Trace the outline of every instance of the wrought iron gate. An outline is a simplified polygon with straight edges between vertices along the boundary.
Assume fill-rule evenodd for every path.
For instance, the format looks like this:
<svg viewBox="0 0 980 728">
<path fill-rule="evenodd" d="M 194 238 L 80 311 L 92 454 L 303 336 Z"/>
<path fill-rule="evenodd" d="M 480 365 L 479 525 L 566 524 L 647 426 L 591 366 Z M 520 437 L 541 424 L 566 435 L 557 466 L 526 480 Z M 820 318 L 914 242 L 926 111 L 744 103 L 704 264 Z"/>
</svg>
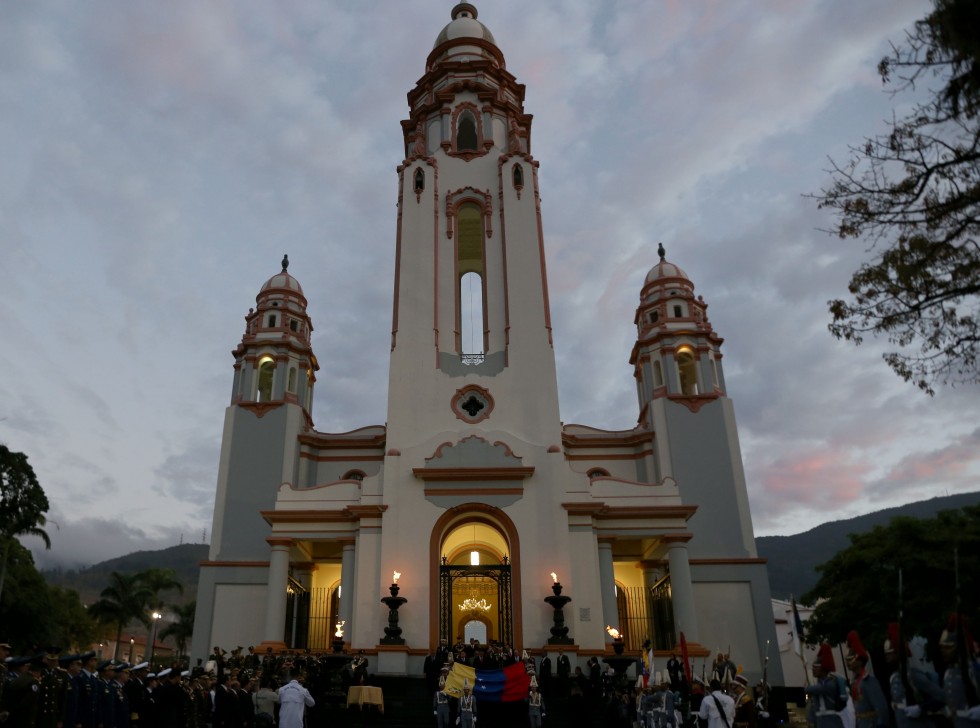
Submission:
<svg viewBox="0 0 980 728">
<path fill-rule="evenodd" d="M 440 566 L 439 601 L 439 639 L 445 639 L 451 644 L 456 638 L 452 633 L 454 601 L 453 593 L 455 584 L 461 579 L 479 577 L 490 579 L 496 583 L 498 612 L 498 630 L 497 639 L 503 643 L 513 645 L 513 611 L 511 566 L 506 563 L 499 565 L 461 566 L 444 564 Z"/>
</svg>

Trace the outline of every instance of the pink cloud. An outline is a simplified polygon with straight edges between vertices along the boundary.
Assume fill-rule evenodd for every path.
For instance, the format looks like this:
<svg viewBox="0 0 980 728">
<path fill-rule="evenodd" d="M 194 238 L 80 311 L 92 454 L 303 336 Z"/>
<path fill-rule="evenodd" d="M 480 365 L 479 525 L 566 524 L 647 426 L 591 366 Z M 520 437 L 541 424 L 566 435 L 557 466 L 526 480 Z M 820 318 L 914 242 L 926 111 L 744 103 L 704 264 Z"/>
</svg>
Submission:
<svg viewBox="0 0 980 728">
<path fill-rule="evenodd" d="M 771 498 L 782 502 L 790 501 L 815 507 L 819 510 L 838 510 L 842 505 L 859 499 L 871 468 L 869 464 L 844 457 L 839 450 L 829 450 L 825 452 L 811 452 L 780 459 L 767 468 L 762 479 L 764 492 Z"/>
</svg>

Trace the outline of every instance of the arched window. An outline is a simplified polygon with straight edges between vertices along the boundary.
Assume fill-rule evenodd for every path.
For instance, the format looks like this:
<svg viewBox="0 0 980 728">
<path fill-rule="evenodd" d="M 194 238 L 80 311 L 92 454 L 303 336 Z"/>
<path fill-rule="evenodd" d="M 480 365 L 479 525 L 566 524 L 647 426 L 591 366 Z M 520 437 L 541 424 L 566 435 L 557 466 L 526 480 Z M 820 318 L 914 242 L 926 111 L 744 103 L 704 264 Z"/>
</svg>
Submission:
<svg viewBox="0 0 980 728">
<path fill-rule="evenodd" d="M 342 479 L 344 480 L 348 480 L 363 481 L 365 474 L 362 470 L 351 470 L 344 475 Z"/>
<path fill-rule="evenodd" d="M 417 168 L 414 175 L 414 190 L 417 194 L 424 190 L 425 184 L 425 176 L 424 172 L 421 168 Z"/>
<path fill-rule="evenodd" d="M 588 471 L 588 478 L 592 479 L 600 477 L 609 477 L 610 473 L 606 470 L 602 468 L 594 468 Z"/>
<path fill-rule="evenodd" d="M 258 382 L 256 392 L 256 401 L 263 402 L 271 401 L 272 397 L 275 368 L 275 363 L 270 357 L 265 357 L 260 361 L 258 373 Z"/>
<path fill-rule="evenodd" d="M 519 164 L 514 164 L 512 172 L 513 186 L 519 190 L 523 188 L 524 180 L 523 167 Z"/>
<path fill-rule="evenodd" d="M 483 215 L 480 207 L 471 203 L 464 203 L 457 212 L 458 233 L 457 238 L 457 267 L 459 275 L 458 303 L 460 340 L 459 349 L 461 354 L 479 355 L 484 353 L 484 332 L 486 328 L 484 305 Z"/>
<path fill-rule="evenodd" d="M 661 362 L 658 360 L 653 362 L 654 376 L 654 386 L 658 388 L 664 386 L 663 372 Z"/>
<path fill-rule="evenodd" d="M 476 121 L 472 113 L 467 110 L 461 113 L 457 122 L 457 128 L 456 151 L 476 151 L 478 142 Z"/>
<path fill-rule="evenodd" d="M 693 351 L 687 347 L 683 347 L 678 352 L 676 358 L 680 383 L 681 394 L 688 395 L 699 395 L 696 362 Z"/>
</svg>

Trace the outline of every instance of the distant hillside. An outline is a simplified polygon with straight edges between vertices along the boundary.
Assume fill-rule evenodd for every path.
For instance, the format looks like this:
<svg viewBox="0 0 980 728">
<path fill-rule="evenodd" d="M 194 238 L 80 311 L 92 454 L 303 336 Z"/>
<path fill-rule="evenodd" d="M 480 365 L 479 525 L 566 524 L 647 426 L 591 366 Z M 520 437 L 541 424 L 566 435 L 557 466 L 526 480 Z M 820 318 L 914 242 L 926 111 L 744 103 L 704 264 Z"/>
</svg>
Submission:
<svg viewBox="0 0 980 728">
<path fill-rule="evenodd" d="M 48 584 L 77 590 L 84 605 L 97 601 L 101 592 L 108 584 L 111 572 L 131 573 L 153 568 L 171 568 L 175 570 L 177 579 L 185 586 L 183 595 L 173 595 L 173 602 L 184 603 L 196 598 L 200 562 L 207 559 L 208 544 L 185 544 L 155 551 L 138 551 L 82 569 L 53 569 L 41 571 Z"/>
<path fill-rule="evenodd" d="M 880 511 L 850 519 L 827 523 L 797 535 L 760 537 L 756 539 L 759 555 L 768 559 L 768 571 L 772 597 L 786 599 L 792 594 L 798 597 L 812 588 L 818 581 L 817 566 L 830 560 L 836 553 L 850 545 L 849 534 L 868 532 L 878 525 L 887 525 L 896 515 L 932 519 L 939 511 L 963 508 L 968 505 L 980 504 L 980 492 L 936 498 Z M 48 583 L 77 590 L 85 604 L 98 600 L 101 590 L 108 584 L 111 571 L 136 572 L 151 568 L 174 568 L 185 587 L 184 595 L 173 600 L 182 603 L 196 598 L 200 562 L 207 559 L 208 546 L 204 544 L 185 544 L 156 551 L 139 551 L 82 569 L 51 569 L 42 572 Z"/>
<path fill-rule="evenodd" d="M 895 516 L 904 516 L 926 519 L 934 517 L 939 511 L 956 509 L 980 503 L 980 492 L 936 498 L 887 509 L 850 519 L 823 524 L 803 533 L 791 536 L 757 537 L 756 542 L 759 556 L 767 558 L 770 589 L 774 598 L 788 599 L 791 594 L 798 597 L 815 586 L 819 578 L 816 567 L 828 561 L 837 553 L 850 545 L 849 535 L 868 532 L 878 525 L 887 525 Z"/>
</svg>

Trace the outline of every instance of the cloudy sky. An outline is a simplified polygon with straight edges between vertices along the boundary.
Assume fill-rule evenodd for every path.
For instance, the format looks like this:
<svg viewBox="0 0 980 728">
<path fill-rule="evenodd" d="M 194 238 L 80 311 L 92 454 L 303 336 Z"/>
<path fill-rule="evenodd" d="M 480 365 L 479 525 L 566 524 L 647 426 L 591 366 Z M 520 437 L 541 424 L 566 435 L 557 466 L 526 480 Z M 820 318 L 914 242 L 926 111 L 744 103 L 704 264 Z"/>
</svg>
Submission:
<svg viewBox="0 0 980 728">
<path fill-rule="evenodd" d="M 396 168 L 403 154 L 399 122 L 435 37 L 448 21 L 452 0 L 213 0 L 55 0 L 0 3 L 0 441 L 28 455 L 50 500 L 52 552 L 36 551 L 40 563 L 89 563 L 129 552 L 209 538 L 222 420 L 231 393 L 233 349 L 243 334 L 244 315 L 286 251 L 310 301 L 320 373 L 313 413 L 318 430 L 341 431 L 385 421 L 395 227 Z M 630 428 L 638 415 L 629 357 L 638 292 L 660 240 L 710 304 L 709 318 L 723 338 L 727 381 L 736 409 L 757 535 L 797 533 L 822 522 L 923 498 L 977 489 L 980 455 L 976 389 L 962 388 L 928 397 L 891 374 L 874 343 L 856 349 L 829 336 L 826 300 L 841 295 L 865 248 L 821 233 L 833 221 L 804 195 L 827 183 L 827 156 L 845 159 L 847 146 L 883 128 L 894 104 L 874 71 L 878 59 L 931 4 L 921 0 L 483 0 L 479 11 L 526 91 L 540 176 L 563 421 L 616 429 Z"/>
</svg>

